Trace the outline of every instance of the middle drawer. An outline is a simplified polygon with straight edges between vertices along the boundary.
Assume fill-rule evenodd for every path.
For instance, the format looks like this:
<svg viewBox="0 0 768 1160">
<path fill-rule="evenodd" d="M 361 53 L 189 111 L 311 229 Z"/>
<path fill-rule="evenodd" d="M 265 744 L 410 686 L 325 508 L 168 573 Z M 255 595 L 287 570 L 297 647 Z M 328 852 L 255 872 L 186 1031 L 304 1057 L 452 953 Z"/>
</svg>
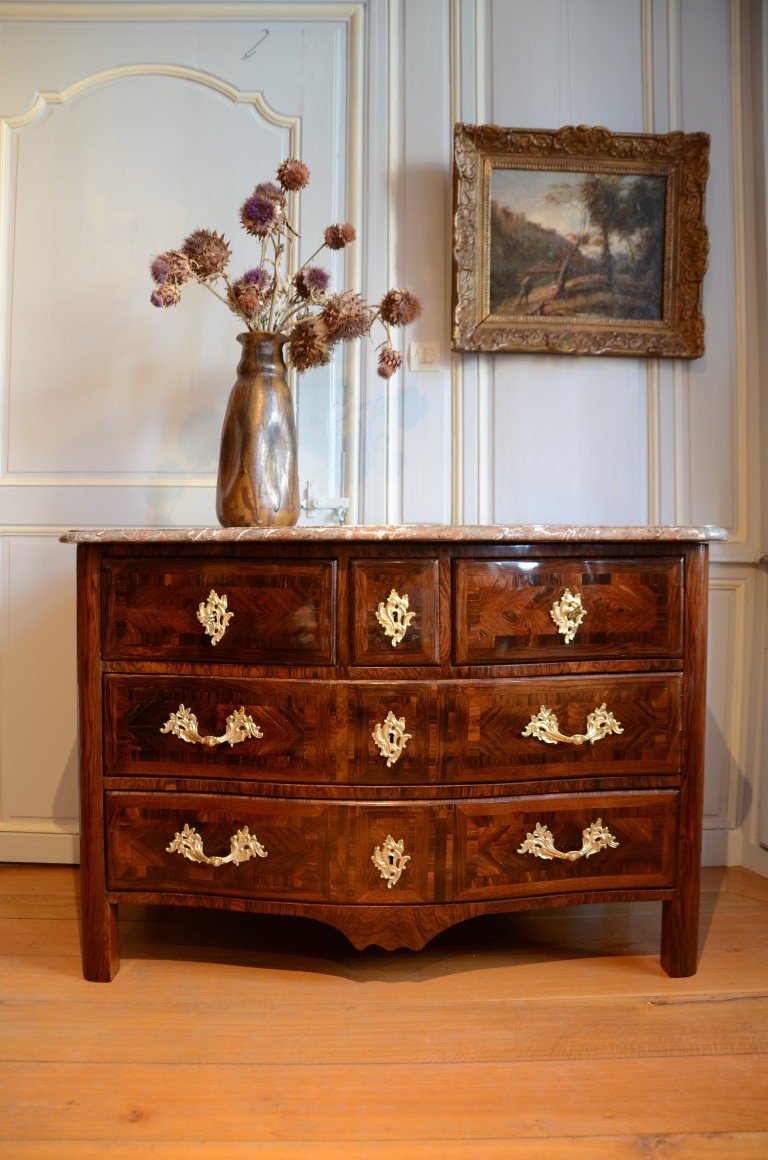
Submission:
<svg viewBox="0 0 768 1160">
<path fill-rule="evenodd" d="M 399 785 L 481 783 L 575 777 L 673 774 L 679 772 L 682 680 L 678 673 L 627 676 L 430 682 L 346 682 L 294 680 L 227 680 L 193 677 L 108 675 L 105 679 L 105 773 L 205 777 L 221 775 L 248 780 L 393 786 Z"/>
</svg>

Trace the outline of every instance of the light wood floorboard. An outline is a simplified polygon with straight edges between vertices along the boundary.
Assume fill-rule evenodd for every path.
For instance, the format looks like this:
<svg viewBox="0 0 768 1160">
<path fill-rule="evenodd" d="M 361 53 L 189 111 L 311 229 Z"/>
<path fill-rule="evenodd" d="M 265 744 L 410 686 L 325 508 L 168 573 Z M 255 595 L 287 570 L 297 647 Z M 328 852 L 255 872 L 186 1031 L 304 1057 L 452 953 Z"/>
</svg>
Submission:
<svg viewBox="0 0 768 1160">
<path fill-rule="evenodd" d="M 87 984 L 80 973 L 76 870 L 48 867 L 0 867 L 0 1157 L 18 1160 L 147 1160 L 177 1157 L 346 1160 L 381 1155 L 412 1160 L 600 1160 L 651 1157 L 691 1160 L 768 1158 L 768 881 L 743 870 L 705 872 L 699 974 L 670 981 L 658 966 L 659 904 L 582 907 L 477 920 L 446 932 L 421 953 L 354 952 L 338 933 L 306 921 L 134 906 L 121 908 L 122 969 L 111 985 Z"/>
</svg>

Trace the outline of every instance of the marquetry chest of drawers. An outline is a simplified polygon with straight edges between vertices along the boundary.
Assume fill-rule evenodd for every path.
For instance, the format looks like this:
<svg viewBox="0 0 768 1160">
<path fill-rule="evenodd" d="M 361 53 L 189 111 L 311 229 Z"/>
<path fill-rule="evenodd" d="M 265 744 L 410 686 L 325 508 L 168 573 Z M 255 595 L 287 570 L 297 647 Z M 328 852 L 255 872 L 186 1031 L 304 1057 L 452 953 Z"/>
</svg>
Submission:
<svg viewBox="0 0 768 1160">
<path fill-rule="evenodd" d="M 64 539 L 77 542 L 81 768 L 83 961 L 86 979 L 109 980 L 118 968 L 117 906 L 132 901 L 313 917 L 339 928 L 355 946 L 421 947 L 441 929 L 475 915 L 571 903 L 650 899 L 663 901 L 661 962 L 671 976 L 696 970 L 705 687 L 707 541 L 723 534 L 708 528 L 412 527 L 383 528 L 118 530 L 73 532 Z"/>
</svg>

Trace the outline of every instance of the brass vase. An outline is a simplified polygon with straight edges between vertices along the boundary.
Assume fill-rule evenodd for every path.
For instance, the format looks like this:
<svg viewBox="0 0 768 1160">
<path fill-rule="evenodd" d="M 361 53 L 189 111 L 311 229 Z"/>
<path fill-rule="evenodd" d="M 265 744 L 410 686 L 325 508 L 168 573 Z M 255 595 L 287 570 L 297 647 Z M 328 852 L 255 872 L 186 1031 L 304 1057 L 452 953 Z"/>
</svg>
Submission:
<svg viewBox="0 0 768 1160">
<path fill-rule="evenodd" d="M 217 517 L 223 526 L 291 526 L 297 522 L 300 512 L 297 464 L 297 443 L 293 403 L 287 380 L 283 352 L 286 337 L 266 332 L 254 331 L 240 334 L 237 339 L 242 345 L 242 354 L 237 370 L 237 380 L 230 394 L 222 431 L 216 502 Z"/>
</svg>

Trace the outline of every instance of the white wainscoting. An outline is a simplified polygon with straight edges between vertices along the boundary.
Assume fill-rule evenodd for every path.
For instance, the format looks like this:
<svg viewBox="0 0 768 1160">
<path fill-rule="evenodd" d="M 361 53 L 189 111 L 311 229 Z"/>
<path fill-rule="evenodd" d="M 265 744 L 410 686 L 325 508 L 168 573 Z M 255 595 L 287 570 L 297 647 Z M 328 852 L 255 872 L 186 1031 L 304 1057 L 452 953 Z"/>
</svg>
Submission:
<svg viewBox="0 0 768 1160">
<path fill-rule="evenodd" d="M 227 313 L 195 287 L 173 311 L 153 311 L 148 304 L 147 259 L 199 225 L 225 230 L 239 265 L 249 263 L 249 241 L 236 224 L 239 201 L 291 151 L 308 161 L 314 180 L 301 201 L 302 253 L 307 254 L 326 223 L 347 217 L 357 225 L 361 243 L 336 257 L 333 284 L 357 286 L 375 301 L 389 284 L 409 285 L 424 299 L 424 316 L 399 340 L 440 343 L 438 369 L 378 379 L 372 350 L 362 344 L 296 384 L 301 473 L 322 495 L 350 497 L 352 522 L 692 522 L 724 524 L 731 540 L 713 550 L 704 859 L 761 865 L 768 836 L 766 783 L 766 578 L 754 565 L 768 544 L 760 475 L 766 421 L 760 410 L 759 354 L 764 347 L 765 204 L 756 200 L 755 167 L 765 174 L 764 110 L 755 110 L 753 75 L 768 66 L 760 7 L 741 0 L 291 0 L 229 4 L 0 4 L 0 544 L 0 859 L 69 860 L 75 857 L 76 821 L 73 554 L 55 536 L 72 525 L 211 523 L 220 419 L 234 370 L 237 327 Z M 452 124 L 458 120 L 547 128 L 582 122 L 627 131 L 707 130 L 713 138 L 706 210 L 712 248 L 704 292 L 707 353 L 697 362 L 450 354 Z"/>
</svg>

